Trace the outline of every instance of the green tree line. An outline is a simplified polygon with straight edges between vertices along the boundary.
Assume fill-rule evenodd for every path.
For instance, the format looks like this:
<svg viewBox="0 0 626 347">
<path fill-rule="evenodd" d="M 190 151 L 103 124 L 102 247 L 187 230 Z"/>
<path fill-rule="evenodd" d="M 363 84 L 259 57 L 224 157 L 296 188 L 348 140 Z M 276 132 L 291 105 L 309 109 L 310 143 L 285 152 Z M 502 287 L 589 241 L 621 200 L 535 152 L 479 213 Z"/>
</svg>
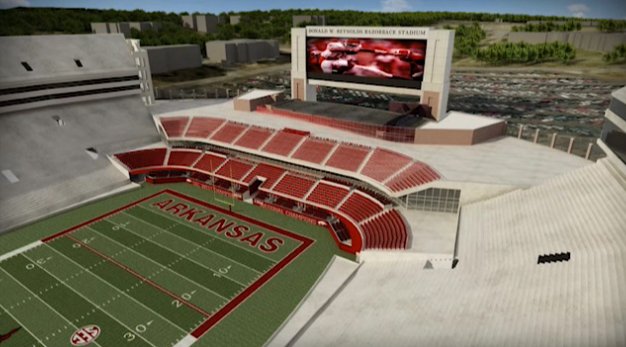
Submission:
<svg viewBox="0 0 626 347">
<path fill-rule="evenodd" d="M 537 23 L 539 24 L 528 24 L 521 26 L 513 26 L 512 29 L 513 32 L 541 32 L 564 31 L 580 31 L 582 27 L 581 23 L 578 21 L 574 21 L 570 20 L 562 24 L 552 22 L 552 21 Z"/>
<path fill-rule="evenodd" d="M 554 21 L 567 19 L 566 17 L 462 12 L 417 12 L 383 13 L 354 11 L 289 9 L 285 10 L 255 11 L 219 13 L 224 21 L 231 15 L 240 15 L 242 19 L 241 24 L 233 26 L 224 25 L 214 38 L 232 37 L 287 38 L 292 24 L 292 16 L 302 14 L 325 15 L 328 25 L 415 26 L 428 26 L 443 20 L 490 21 L 501 20 L 506 22 L 523 23 L 530 20 Z M 180 15 L 186 13 L 146 12 L 142 10 L 125 11 L 115 10 L 41 8 L 15 8 L 0 11 L 0 35 L 24 35 L 58 33 L 90 33 L 90 22 L 146 21 L 158 21 L 181 25 Z M 193 41 L 188 37 L 185 41 Z M 182 37 L 182 34 L 173 36 Z"/>
<path fill-rule="evenodd" d="M 477 22 L 501 20 L 506 22 L 523 23 L 533 20 L 542 20 L 549 26 L 552 21 L 569 21 L 562 25 L 578 30 L 579 22 L 564 17 L 460 12 L 415 12 L 385 13 L 330 10 L 307 10 L 299 9 L 218 13 L 222 23 L 228 23 L 229 16 L 234 15 L 242 16 L 238 25 L 219 24 L 217 32 L 213 34 L 199 33 L 184 27 L 180 16 L 187 13 L 146 12 L 141 10 L 128 11 L 114 10 L 37 8 L 17 8 L 0 11 L 0 35 L 22 35 L 64 33 L 74 34 L 91 32 L 90 22 L 149 21 L 161 22 L 161 28 L 158 32 L 149 30 L 141 32 L 133 30 L 131 36 L 140 40 L 143 46 L 178 44 L 199 44 L 204 50 L 204 43 L 209 40 L 243 38 L 279 39 L 286 43 L 289 39 L 292 22 L 292 16 L 301 14 L 324 15 L 328 25 L 377 26 L 430 26 L 444 20 L 475 21 L 469 25 L 460 25 L 456 27 L 455 46 L 455 58 L 469 57 L 492 64 L 521 63 L 535 63 L 547 61 L 571 62 L 575 57 L 575 50 L 571 45 L 555 43 L 551 44 L 533 45 L 522 43 L 497 43 L 486 46 L 480 45 L 487 35 Z M 599 29 L 606 32 L 624 30 L 626 21 L 620 20 L 599 20 Z M 556 26 L 552 23 L 551 28 L 556 30 Z"/>
<path fill-rule="evenodd" d="M 91 32 L 90 22 L 97 22 L 143 21 L 149 21 L 170 22 L 181 26 L 182 22 L 179 15 L 175 13 L 157 12 L 147 12 L 140 10 L 129 11 L 111 10 L 77 9 L 39 8 L 13 8 L 15 9 L 0 10 L 0 36 L 19 35 L 48 34 L 61 33 L 72 34 L 87 33 Z"/>
</svg>

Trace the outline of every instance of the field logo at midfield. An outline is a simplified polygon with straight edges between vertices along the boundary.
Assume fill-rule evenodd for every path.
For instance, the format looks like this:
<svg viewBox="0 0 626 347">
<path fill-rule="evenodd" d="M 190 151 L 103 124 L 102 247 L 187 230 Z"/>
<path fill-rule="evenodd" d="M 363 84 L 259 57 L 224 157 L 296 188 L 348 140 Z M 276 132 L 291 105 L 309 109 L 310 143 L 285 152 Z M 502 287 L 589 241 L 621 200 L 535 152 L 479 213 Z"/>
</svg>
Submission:
<svg viewBox="0 0 626 347">
<path fill-rule="evenodd" d="M 70 339 L 72 346 L 84 346 L 88 345 L 96 340 L 96 338 L 101 334 L 101 329 L 96 325 L 88 325 L 81 328 L 74 332 Z"/>
</svg>

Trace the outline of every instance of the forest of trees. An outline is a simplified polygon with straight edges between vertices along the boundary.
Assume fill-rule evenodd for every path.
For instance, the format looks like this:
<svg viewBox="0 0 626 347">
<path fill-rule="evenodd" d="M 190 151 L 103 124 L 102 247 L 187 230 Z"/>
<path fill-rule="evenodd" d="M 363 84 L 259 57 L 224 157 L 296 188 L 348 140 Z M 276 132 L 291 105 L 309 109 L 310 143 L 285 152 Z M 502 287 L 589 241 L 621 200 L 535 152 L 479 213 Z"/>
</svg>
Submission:
<svg viewBox="0 0 626 347">
<path fill-rule="evenodd" d="M 564 31 L 580 31 L 582 27 L 581 22 L 577 21 L 570 20 L 562 24 L 552 22 L 552 21 L 537 23 L 539 24 L 528 24 L 521 26 L 513 26 L 512 29 L 513 32 L 541 32 Z"/>
</svg>

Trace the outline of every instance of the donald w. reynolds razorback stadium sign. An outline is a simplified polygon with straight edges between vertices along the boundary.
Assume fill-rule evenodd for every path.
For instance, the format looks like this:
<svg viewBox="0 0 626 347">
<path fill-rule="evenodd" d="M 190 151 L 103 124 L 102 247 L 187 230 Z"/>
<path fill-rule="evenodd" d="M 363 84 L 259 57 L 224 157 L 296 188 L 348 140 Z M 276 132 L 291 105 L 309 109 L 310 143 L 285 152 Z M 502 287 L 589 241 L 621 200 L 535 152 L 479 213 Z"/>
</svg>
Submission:
<svg viewBox="0 0 626 347">
<path fill-rule="evenodd" d="M 311 37 L 331 37 L 335 36 L 340 37 L 365 38 L 383 38 L 406 39 L 428 39 L 429 28 L 425 27 L 371 27 L 349 26 L 308 26 L 306 29 L 306 36 Z"/>
</svg>

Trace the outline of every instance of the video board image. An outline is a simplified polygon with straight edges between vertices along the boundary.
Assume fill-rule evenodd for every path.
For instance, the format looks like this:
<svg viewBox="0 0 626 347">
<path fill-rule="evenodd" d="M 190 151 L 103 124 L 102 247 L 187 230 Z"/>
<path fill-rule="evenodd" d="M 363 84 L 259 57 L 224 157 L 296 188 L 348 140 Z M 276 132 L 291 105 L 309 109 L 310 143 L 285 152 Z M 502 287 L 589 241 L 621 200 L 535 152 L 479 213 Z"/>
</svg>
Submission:
<svg viewBox="0 0 626 347">
<path fill-rule="evenodd" d="M 421 88 L 424 72 L 424 65 L 426 53 L 426 40 L 370 39 L 340 38 L 307 38 L 307 78 L 314 79 L 378 85 L 407 88 Z"/>
</svg>

